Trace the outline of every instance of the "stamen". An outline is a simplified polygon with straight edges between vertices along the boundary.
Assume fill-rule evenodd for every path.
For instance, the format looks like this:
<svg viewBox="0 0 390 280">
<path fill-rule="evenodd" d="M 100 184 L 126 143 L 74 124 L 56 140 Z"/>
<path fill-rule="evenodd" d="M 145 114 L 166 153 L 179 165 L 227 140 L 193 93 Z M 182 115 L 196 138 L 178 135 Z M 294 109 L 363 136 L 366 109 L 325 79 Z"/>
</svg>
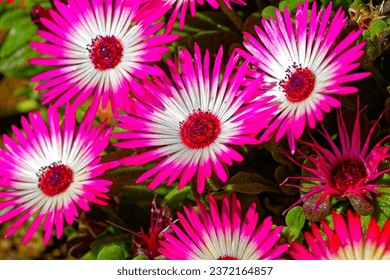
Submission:
<svg viewBox="0 0 390 280">
<path fill-rule="evenodd" d="M 37 174 L 38 180 L 38 186 L 44 194 L 51 197 L 64 192 L 67 190 L 73 181 L 73 171 L 67 166 L 63 164 L 60 160 L 59 162 L 54 162 L 47 166 L 41 167 Z"/>
<path fill-rule="evenodd" d="M 310 96 L 313 91 L 315 84 L 315 76 L 311 70 L 307 68 L 302 68 L 302 66 L 294 63 L 292 66 L 287 69 L 285 78 L 279 83 L 279 85 L 285 93 L 286 98 L 291 102 L 300 102 L 304 100 Z"/>
<path fill-rule="evenodd" d="M 91 60 L 94 65 L 95 69 L 102 70 L 102 71 L 114 68 L 119 64 L 122 58 L 123 54 L 123 48 L 121 42 L 114 36 L 97 36 L 87 48 L 90 54 L 89 56 Z"/>
<path fill-rule="evenodd" d="M 215 115 L 209 112 L 202 112 L 200 109 L 189 116 L 184 122 L 180 123 L 180 133 L 181 139 L 184 144 L 191 149 L 200 149 L 208 146 L 212 144 L 217 138 L 221 131 L 220 121 L 218 119 Z"/>
</svg>

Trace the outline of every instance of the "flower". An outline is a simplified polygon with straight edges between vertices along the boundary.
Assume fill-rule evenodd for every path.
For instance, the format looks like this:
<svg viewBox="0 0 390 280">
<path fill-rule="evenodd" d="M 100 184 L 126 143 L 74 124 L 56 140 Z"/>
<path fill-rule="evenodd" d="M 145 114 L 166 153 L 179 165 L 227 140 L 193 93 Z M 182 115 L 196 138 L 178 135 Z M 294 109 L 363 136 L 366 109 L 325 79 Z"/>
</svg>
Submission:
<svg viewBox="0 0 390 280">
<path fill-rule="evenodd" d="M 163 234 L 167 241 L 159 241 L 162 245 L 160 252 L 169 259 L 199 259 L 224 260 L 275 259 L 285 252 L 288 248 L 289 244 L 284 244 L 275 246 L 279 239 L 282 225 L 272 229 L 272 217 L 267 217 L 257 227 L 258 215 L 255 203 L 252 204 L 248 210 L 243 221 L 241 219 L 241 208 L 240 201 L 233 195 L 230 202 L 229 196 L 225 195 L 222 202 L 221 212 L 219 212 L 217 203 L 214 197 L 210 194 L 209 199 L 210 210 L 208 212 L 203 204 L 197 200 L 198 212 L 192 206 L 184 207 L 185 216 L 178 212 L 178 221 L 182 228 L 172 222 L 170 223 L 171 227 L 176 235 L 165 232 Z"/>
<path fill-rule="evenodd" d="M 199 47 L 195 45 L 194 62 L 189 50 L 180 51 L 178 61 L 173 62 L 168 59 L 167 63 L 175 85 L 172 84 L 167 75 L 155 78 L 154 82 L 145 82 L 145 86 L 151 93 L 151 97 L 136 101 L 135 114 L 121 115 L 117 118 L 119 122 L 117 126 L 127 131 L 116 133 L 112 137 L 124 140 L 114 144 L 118 147 L 127 149 L 150 148 L 146 151 L 137 155 L 124 158 L 121 164 L 139 166 L 161 158 L 158 163 L 138 178 L 137 183 L 141 182 L 156 174 L 155 178 L 149 183 L 149 188 L 153 189 L 168 178 L 167 186 L 171 185 L 180 176 L 179 189 L 183 187 L 196 175 L 197 192 L 203 193 L 206 178 L 210 178 L 214 170 L 219 179 L 226 182 L 228 176 L 224 164 L 232 165 L 233 161 L 242 161 L 244 157 L 230 146 L 235 145 L 254 144 L 258 142 L 256 138 L 248 136 L 258 124 L 254 115 L 261 105 L 260 103 L 244 104 L 252 98 L 253 90 L 262 82 L 261 78 L 243 89 L 240 88 L 246 75 L 248 63 L 243 63 L 238 69 L 234 76 L 232 76 L 239 55 L 231 55 L 223 74 L 220 68 L 223 53 L 221 47 L 216 56 L 214 67 L 210 73 L 210 57 L 207 50 L 203 62 Z"/>
<path fill-rule="evenodd" d="M 50 106 L 48 110 L 48 125 L 39 112 L 29 113 L 28 118 L 22 117 L 21 122 L 22 130 L 13 125 L 12 129 L 15 140 L 7 135 L 2 136 L 5 149 L 0 149 L 0 224 L 19 216 L 4 237 L 8 237 L 30 218 L 32 222 L 23 240 L 23 245 L 28 242 L 43 220 L 44 239 L 45 245 L 49 241 L 54 225 L 58 239 L 63 235 L 64 218 L 69 225 L 73 223 L 74 217 L 78 217 L 77 206 L 85 211 L 89 210 L 88 202 L 105 205 L 108 197 L 105 193 L 109 191 L 108 187 L 112 182 L 108 180 L 96 179 L 96 177 L 102 175 L 105 171 L 118 165 L 117 161 L 101 163 L 99 155 L 108 145 L 112 128 L 104 129 L 105 123 L 97 127 L 92 125 L 92 119 L 90 113 L 83 119 L 78 128 L 75 127 L 76 123 L 75 111 L 68 105 L 65 110 L 65 117 L 61 128 L 59 114 L 55 106 Z"/>
<path fill-rule="evenodd" d="M 332 10 L 332 1 L 325 10 L 318 11 L 314 0 L 310 16 L 308 9 L 308 0 L 303 4 L 299 4 L 296 13 L 295 25 L 286 6 L 283 15 L 276 9 L 276 21 L 271 18 L 267 20 L 263 18 L 262 23 L 264 30 L 258 26 L 254 27 L 260 41 L 247 32 L 243 33 L 248 40 L 243 42 L 249 53 L 243 50 L 238 50 L 244 58 L 250 59 L 258 71 L 265 71 L 264 80 L 269 83 L 270 88 L 263 96 L 267 98 L 271 97 L 268 105 L 274 108 L 273 118 L 268 128 L 261 133 L 260 141 L 267 141 L 275 134 L 275 140 L 278 141 L 286 134 L 292 154 L 295 150 L 295 140 L 301 137 L 307 124 L 310 128 L 314 128 L 317 122 L 322 121 L 324 112 L 329 113 L 332 107 L 341 107 L 341 102 L 332 95 L 345 95 L 357 92 L 357 88 L 343 84 L 365 78 L 371 73 L 349 73 L 360 65 L 357 61 L 363 54 L 364 41 L 349 48 L 360 35 L 361 30 L 351 32 L 337 44 L 334 44 L 347 20 L 341 6 L 328 24 Z"/>
<path fill-rule="evenodd" d="M 363 110 L 356 110 L 356 118 L 353 125 L 351 136 L 349 134 L 340 108 L 337 115 L 338 131 L 340 146 L 337 145 L 336 142 L 323 126 L 320 132 L 326 141 L 326 144 L 319 142 L 312 137 L 313 142 L 300 141 L 311 148 L 313 154 L 307 155 L 298 149 L 299 154 L 311 164 L 299 164 L 302 168 L 311 174 L 298 177 L 292 177 L 287 179 L 300 179 L 313 182 L 313 185 L 304 187 L 291 184 L 282 184 L 302 188 L 307 191 L 296 204 L 304 200 L 304 208 L 308 216 L 314 214 L 318 220 L 329 211 L 329 202 L 330 198 L 335 197 L 339 199 L 349 199 L 356 212 L 362 215 L 368 215 L 373 213 L 373 203 L 371 193 L 378 194 L 377 187 L 384 187 L 380 183 L 373 180 L 390 171 L 390 168 L 381 168 L 380 165 L 382 161 L 390 157 L 388 153 L 390 147 L 382 145 L 390 136 L 390 135 L 379 141 L 370 149 L 370 142 L 379 118 L 371 128 L 367 136 L 361 136 L 360 119 Z M 290 157 L 294 162 L 298 164 L 295 160 Z M 364 141 L 360 140 L 365 137 Z"/>
<path fill-rule="evenodd" d="M 55 66 L 55 68 L 42 73 L 32 78 L 33 81 L 44 81 L 36 90 L 45 90 L 42 96 L 44 105 L 57 98 L 55 104 L 60 107 L 76 96 L 75 107 L 83 103 L 93 93 L 93 103 L 91 107 L 96 108 L 101 101 L 104 109 L 110 99 L 113 112 L 116 114 L 118 107 L 123 110 L 128 111 L 130 107 L 128 95 L 130 89 L 133 95 L 142 94 L 142 90 L 136 78 L 143 79 L 150 75 L 160 75 L 162 70 L 151 63 L 161 61 L 162 55 L 170 49 L 163 45 L 176 39 L 178 35 L 156 34 L 163 26 L 163 22 L 153 24 L 154 20 L 162 16 L 166 10 L 162 9 L 155 11 L 154 16 L 135 21 L 138 9 L 137 1 L 126 1 L 122 0 L 106 1 L 99 0 L 95 1 L 86 0 L 80 1 L 69 0 L 67 5 L 59 1 L 54 1 L 56 10 L 49 10 L 53 21 L 47 18 L 41 18 L 41 23 L 51 31 L 39 30 L 38 34 L 48 42 L 30 42 L 33 48 L 46 55 L 53 57 L 32 58 L 29 62 L 36 65 Z"/>
<path fill-rule="evenodd" d="M 14 2 L 14 0 L 9 0 L 6 2 L 6 4 L 10 4 Z M 0 3 L 4 2 L 2 1 L 4 0 L 0 0 Z"/>
<path fill-rule="evenodd" d="M 134 255 L 139 256 L 144 256 L 150 259 L 157 259 L 161 256 L 158 250 L 161 246 L 159 240 L 163 238 L 162 232 L 165 230 L 168 230 L 169 223 L 172 219 L 172 213 L 169 207 L 163 205 L 157 208 L 156 201 L 156 196 L 152 202 L 149 229 L 146 233 L 141 227 L 141 232 L 134 234 L 131 244 Z"/>
<path fill-rule="evenodd" d="M 169 33 L 172 29 L 176 20 L 179 16 L 179 25 L 180 29 L 183 29 L 188 8 L 190 9 L 191 16 L 194 17 L 196 16 L 196 5 L 204 5 L 204 0 L 153 0 L 149 1 L 147 0 L 143 0 L 147 2 L 141 9 L 144 12 L 152 12 L 162 8 L 168 7 L 173 10 L 170 16 L 167 24 L 167 28 L 166 32 Z M 233 3 L 241 5 L 246 5 L 245 1 L 241 0 L 223 0 L 224 4 L 229 8 L 232 8 L 230 3 Z M 218 9 L 220 6 L 217 0 L 206 0 L 209 5 L 216 9 Z"/>
<path fill-rule="evenodd" d="M 359 215 L 348 209 L 346 218 L 340 213 L 333 212 L 332 217 L 334 226 L 333 230 L 323 219 L 321 223 L 324 235 L 317 225 L 313 222 L 311 232 L 305 232 L 304 237 L 308 247 L 296 241 L 292 242 L 289 253 L 293 259 L 300 260 L 319 260 L 323 259 L 334 260 L 390 260 L 390 219 L 387 219 L 382 230 L 375 219 L 371 218 L 366 231 L 362 227 L 362 223 Z"/>
</svg>

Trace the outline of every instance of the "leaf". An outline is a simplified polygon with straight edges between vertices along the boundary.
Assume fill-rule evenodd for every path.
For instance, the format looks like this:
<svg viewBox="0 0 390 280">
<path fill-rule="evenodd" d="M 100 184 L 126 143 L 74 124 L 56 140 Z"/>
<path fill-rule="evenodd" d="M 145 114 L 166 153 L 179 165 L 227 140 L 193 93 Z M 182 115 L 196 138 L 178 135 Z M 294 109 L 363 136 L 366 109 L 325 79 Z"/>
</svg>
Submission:
<svg viewBox="0 0 390 280">
<path fill-rule="evenodd" d="M 161 204 L 162 205 L 167 205 L 169 208 L 174 209 L 178 207 L 184 203 L 187 199 L 192 198 L 193 194 L 191 191 L 191 187 L 189 186 L 185 186 L 184 188 L 180 189 L 180 190 L 175 187 L 165 196 Z"/>
<path fill-rule="evenodd" d="M 0 18 L 0 29 L 9 29 L 13 27 L 13 25 L 21 20 L 25 19 L 29 16 L 28 15 L 24 10 L 17 9 L 13 9 L 4 13 Z"/>
<path fill-rule="evenodd" d="M 30 20 L 26 21 L 27 20 L 23 20 L 13 24 L 2 45 L 0 51 L 0 58 L 4 58 L 12 54 L 23 46 L 27 45 L 36 34 L 37 27 L 33 24 L 32 24 Z"/>
<path fill-rule="evenodd" d="M 374 196 L 374 202 L 375 200 L 374 208 L 374 212 L 372 216 L 372 217 L 376 218 L 379 225 L 382 226 L 389 217 L 390 219 L 390 188 L 377 188 L 376 190 L 380 192 L 382 194 Z"/>
<path fill-rule="evenodd" d="M 371 22 L 369 26 L 370 38 L 372 41 L 376 37 L 378 33 L 382 32 L 385 28 L 386 27 L 386 23 L 383 20 L 377 19 Z"/>
<path fill-rule="evenodd" d="M 264 192 L 277 193 L 281 192 L 278 186 L 256 173 L 243 172 L 239 172 L 231 177 L 228 183 L 225 187 L 225 191 L 233 191 L 241 193 L 250 194 L 258 194 Z"/>
<path fill-rule="evenodd" d="M 299 236 L 305 224 L 306 220 L 306 219 L 303 212 L 303 208 L 300 206 L 296 206 L 292 208 L 288 211 L 288 212 L 285 219 L 287 228 L 288 228 L 287 233 L 288 238 L 289 242 L 296 240 Z"/>
<path fill-rule="evenodd" d="M 276 7 L 272 6 L 269 6 L 265 7 L 262 11 L 262 17 L 266 19 L 269 19 L 271 16 L 274 20 L 276 17 L 276 11 L 275 13 Z"/>
<path fill-rule="evenodd" d="M 122 260 L 126 257 L 125 256 L 123 249 L 119 246 L 114 244 L 115 245 L 105 246 L 104 246 L 99 252 L 97 256 L 97 260 Z"/>
</svg>

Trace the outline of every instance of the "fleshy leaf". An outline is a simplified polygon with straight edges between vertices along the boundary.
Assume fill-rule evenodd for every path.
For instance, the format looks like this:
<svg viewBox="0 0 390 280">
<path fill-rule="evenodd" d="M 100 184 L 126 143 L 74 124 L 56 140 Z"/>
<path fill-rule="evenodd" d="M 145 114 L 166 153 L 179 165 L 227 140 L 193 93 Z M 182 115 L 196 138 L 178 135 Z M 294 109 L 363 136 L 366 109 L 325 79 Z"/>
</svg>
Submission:
<svg viewBox="0 0 390 280">
<path fill-rule="evenodd" d="M 288 211 L 288 212 L 285 219 L 286 220 L 287 232 L 288 239 L 289 243 L 297 239 L 299 236 L 305 224 L 306 220 L 306 219 L 303 212 L 303 208 L 300 206 L 296 206 L 292 208 Z"/>
<path fill-rule="evenodd" d="M 102 248 L 99 252 L 97 256 L 97 260 L 123 260 L 125 256 L 125 255 L 122 248 L 120 246 L 113 244 L 115 245 L 106 246 Z"/>
</svg>

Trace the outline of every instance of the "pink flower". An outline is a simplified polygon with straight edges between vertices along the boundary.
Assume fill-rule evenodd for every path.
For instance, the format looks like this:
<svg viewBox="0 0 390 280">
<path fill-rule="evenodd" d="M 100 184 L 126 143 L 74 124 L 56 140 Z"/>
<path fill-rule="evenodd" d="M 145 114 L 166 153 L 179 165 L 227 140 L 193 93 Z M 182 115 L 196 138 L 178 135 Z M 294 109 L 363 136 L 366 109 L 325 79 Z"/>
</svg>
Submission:
<svg viewBox="0 0 390 280">
<path fill-rule="evenodd" d="M 92 125 L 93 120 L 89 117 L 85 117 L 77 129 L 74 110 L 68 105 L 65 110 L 65 117 L 61 128 L 60 123 L 60 116 L 54 107 L 50 106 L 48 110 L 48 121 L 47 125 L 39 112 L 29 114 L 27 119 L 22 116 L 21 123 L 23 131 L 15 126 L 11 127 L 15 138 L 5 135 L 2 140 L 6 149 L 0 149 L 0 224 L 17 217 L 5 237 L 10 236 L 24 223 L 31 218 L 32 222 L 23 240 L 23 245 L 29 241 L 39 226 L 43 221 L 44 239 L 45 245 L 49 241 L 54 226 L 58 239 L 63 234 L 64 218 L 67 224 L 73 224 L 74 217 L 78 217 L 78 207 L 85 212 L 89 210 L 88 202 L 104 205 L 111 181 L 95 178 L 101 175 L 107 170 L 118 165 L 118 162 L 99 163 L 101 159 L 98 155 L 105 149 L 109 142 L 111 129 L 104 129 L 105 122 L 98 127 Z"/>
<path fill-rule="evenodd" d="M 131 107 L 128 95 L 130 90 L 133 95 L 142 94 L 142 88 L 137 82 L 137 78 L 143 79 L 150 75 L 162 75 L 162 70 L 151 63 L 161 61 L 162 55 L 170 49 L 162 45 L 177 39 L 177 35 L 155 34 L 164 26 L 163 21 L 154 25 L 154 20 L 163 16 L 164 9 L 157 10 L 152 17 L 145 17 L 141 20 L 135 20 L 138 9 L 137 1 L 111 0 L 104 1 L 100 0 L 95 1 L 85 0 L 76 1 L 69 0 L 67 5 L 59 1 L 54 1 L 56 10 L 49 10 L 53 21 L 46 18 L 41 18 L 41 22 L 50 32 L 43 30 L 37 32 L 47 42 L 32 42 L 31 46 L 39 52 L 52 57 L 47 57 L 31 59 L 30 63 L 38 65 L 52 66 L 56 67 L 32 78 L 33 81 L 44 81 L 36 89 L 45 91 L 42 96 L 45 104 L 55 99 L 55 104 L 60 107 L 74 98 L 76 106 L 82 104 L 89 96 L 93 95 L 93 105 L 94 109 L 101 102 L 104 109 L 110 99 L 112 108 L 115 115 L 118 108 L 128 111 Z"/>
<path fill-rule="evenodd" d="M 332 1 L 325 10 L 318 11 L 315 0 L 309 15 L 308 0 L 303 5 L 299 3 L 294 24 L 287 7 L 283 15 L 276 9 L 276 19 L 262 19 L 263 29 L 255 25 L 255 29 L 260 41 L 248 33 L 244 34 L 248 41 L 243 43 L 249 53 L 239 50 L 243 57 L 251 60 L 258 69 L 253 71 L 265 72 L 264 80 L 270 84 L 270 89 L 262 96 L 270 99 L 267 104 L 274 108 L 274 114 L 269 126 L 262 134 L 260 140 L 267 141 L 274 136 L 277 142 L 286 134 L 292 154 L 295 150 L 295 140 L 300 138 L 306 126 L 314 128 L 317 122 L 322 121 L 324 112 L 329 113 L 332 107 L 340 107 L 340 100 L 334 96 L 356 93 L 358 88 L 343 84 L 368 77 L 370 73 L 349 73 L 360 65 L 357 61 L 363 53 L 364 42 L 354 45 L 355 40 L 360 36 L 361 30 L 352 32 L 339 42 L 335 43 L 347 20 L 341 6 L 331 20 Z"/>
<path fill-rule="evenodd" d="M 210 209 L 209 212 L 203 204 L 197 201 L 197 211 L 192 206 L 184 207 L 185 215 L 178 213 L 178 224 L 171 222 L 170 224 L 174 234 L 164 232 L 163 234 L 167 241 L 159 241 L 162 245 L 160 252 L 169 259 L 178 260 L 200 259 L 223 260 L 240 260 L 275 259 L 285 252 L 288 248 L 288 244 L 276 246 L 275 245 L 279 239 L 282 225 L 272 229 L 273 226 L 271 217 L 267 217 L 258 226 L 258 213 L 256 213 L 256 206 L 254 202 L 246 213 L 244 220 L 241 217 L 241 208 L 240 201 L 233 195 L 231 201 L 227 195 L 224 196 L 220 212 L 216 201 L 212 195 L 209 196 L 209 205 Z"/>
<path fill-rule="evenodd" d="M 178 17 L 179 19 L 179 25 L 180 29 L 183 29 L 188 8 L 190 9 L 191 16 L 194 17 L 196 16 L 196 5 L 204 5 L 204 0 L 141 0 L 147 3 L 141 9 L 143 13 L 149 11 L 149 13 L 159 10 L 159 9 L 168 7 L 173 10 L 169 18 L 167 25 L 167 33 L 171 31 Z M 231 9 L 231 3 L 242 5 L 246 5 L 246 2 L 242 0 L 223 0 L 224 4 Z M 216 9 L 220 7 L 217 0 L 205 0 L 209 5 Z"/>
<path fill-rule="evenodd" d="M 134 233 L 131 245 L 133 251 L 136 256 L 144 256 L 150 259 L 157 259 L 161 256 L 158 250 L 161 246 L 160 241 L 163 237 L 162 231 L 168 230 L 169 223 L 172 219 L 172 213 L 170 209 L 165 205 L 157 207 L 156 202 L 154 197 L 152 204 L 150 218 L 149 230 L 146 233 L 143 229 L 138 233 Z"/>
<path fill-rule="evenodd" d="M 10 4 L 14 2 L 14 0 L 9 0 L 6 2 L 6 4 Z M 2 1 L 4 0 L 0 0 L 0 3 L 4 2 Z"/>
<path fill-rule="evenodd" d="M 387 219 L 382 230 L 375 219 L 371 218 L 366 231 L 362 226 L 362 222 L 359 216 L 348 209 L 346 218 L 340 213 L 332 212 L 333 224 L 333 229 L 323 220 L 321 221 L 322 231 L 314 222 L 312 225 L 312 231 L 303 233 L 307 247 L 299 242 L 296 241 L 292 242 L 289 253 L 293 259 L 300 260 L 390 260 L 390 219 Z"/>
<path fill-rule="evenodd" d="M 117 147 L 129 149 L 147 148 L 147 151 L 123 159 L 121 164 L 138 166 L 158 160 L 157 164 L 138 178 L 137 183 L 141 182 L 155 175 L 154 179 L 150 182 L 149 186 L 152 190 L 168 178 L 168 186 L 180 178 L 178 187 L 182 189 L 195 175 L 198 193 L 202 193 L 205 186 L 205 180 L 211 177 L 214 172 L 220 180 L 227 182 L 228 176 L 225 165 L 232 165 L 234 161 L 238 162 L 243 160 L 243 156 L 231 147 L 232 145 L 257 144 L 256 138 L 247 136 L 257 128 L 258 122 L 254 116 L 262 105 L 258 103 L 246 104 L 262 81 L 261 77 L 249 86 L 241 88 L 242 84 L 247 72 L 248 63 L 244 63 L 235 71 L 238 55 L 231 56 L 224 71 L 221 72 L 222 46 L 217 54 L 212 72 L 210 73 L 210 57 L 208 51 L 202 59 L 199 47 L 195 45 L 194 59 L 188 50 L 180 51 L 178 60 L 174 62 L 168 60 L 169 71 L 175 84 L 166 76 L 157 77 L 153 82 L 145 82 L 145 86 L 151 93 L 150 97 L 135 101 L 135 114 L 118 116 L 118 126 L 126 131 L 112 135 L 124 141 L 116 143 Z"/>
<path fill-rule="evenodd" d="M 297 152 L 305 159 L 312 164 L 311 166 L 307 164 L 303 165 L 299 164 L 303 169 L 308 171 L 310 175 L 288 178 L 291 179 L 300 179 L 313 182 L 311 186 L 306 187 L 290 184 L 283 184 L 293 186 L 307 191 L 296 204 L 304 200 L 304 208 L 309 216 L 314 213 L 316 221 L 328 213 L 329 209 L 329 202 L 332 197 L 340 199 L 349 199 L 356 212 L 362 215 L 371 215 L 374 209 L 371 193 L 378 194 L 377 187 L 385 187 L 374 180 L 385 173 L 389 172 L 390 168 L 380 168 L 380 163 L 384 160 L 390 157 L 389 153 L 390 147 L 382 145 L 390 136 L 388 136 L 383 139 L 370 148 L 370 142 L 375 128 L 379 120 L 372 126 L 368 134 L 363 142 L 360 127 L 360 116 L 363 111 L 357 111 L 356 116 L 351 135 L 348 132 L 340 108 L 337 115 L 339 145 L 324 128 L 320 131 L 327 143 L 319 142 L 312 137 L 313 142 L 300 141 L 312 149 L 312 155 L 307 155 L 298 149 Z M 298 164 L 295 160 L 290 158 Z"/>
</svg>

